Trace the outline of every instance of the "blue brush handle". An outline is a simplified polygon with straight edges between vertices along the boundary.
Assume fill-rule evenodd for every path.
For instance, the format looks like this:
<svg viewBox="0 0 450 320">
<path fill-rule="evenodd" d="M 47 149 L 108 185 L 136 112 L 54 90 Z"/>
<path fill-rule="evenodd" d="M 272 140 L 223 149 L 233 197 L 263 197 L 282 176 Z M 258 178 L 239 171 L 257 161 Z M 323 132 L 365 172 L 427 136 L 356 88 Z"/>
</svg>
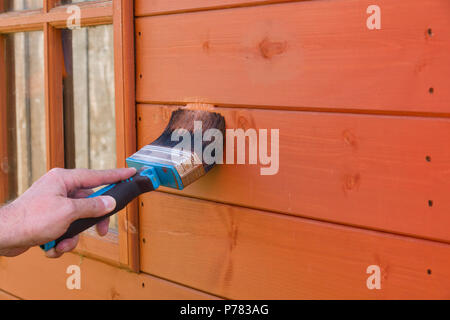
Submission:
<svg viewBox="0 0 450 320">
<path fill-rule="evenodd" d="M 88 229 L 125 208 L 129 203 L 141 194 L 155 190 L 161 185 L 157 174 L 154 168 L 147 168 L 142 169 L 133 177 L 127 180 L 111 185 L 100 190 L 89 197 L 90 198 L 101 196 L 112 196 L 116 201 L 116 207 L 114 211 L 102 217 L 81 219 L 73 222 L 69 227 L 65 234 L 56 240 L 41 246 L 44 251 L 48 251 L 56 247 L 63 240 L 72 238 Z"/>
</svg>

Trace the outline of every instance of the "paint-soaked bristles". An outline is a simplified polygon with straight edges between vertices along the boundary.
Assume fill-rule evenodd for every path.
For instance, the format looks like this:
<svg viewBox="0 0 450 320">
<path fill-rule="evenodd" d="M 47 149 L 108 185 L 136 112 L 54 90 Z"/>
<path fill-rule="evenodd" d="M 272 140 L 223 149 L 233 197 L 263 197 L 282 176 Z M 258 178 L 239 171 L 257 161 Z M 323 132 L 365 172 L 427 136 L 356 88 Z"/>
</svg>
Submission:
<svg viewBox="0 0 450 320">
<path fill-rule="evenodd" d="M 216 129 L 220 131 L 223 138 L 225 135 L 225 121 L 224 117 L 217 113 L 200 110 L 195 110 L 179 109 L 173 113 L 168 125 L 160 137 L 150 145 L 172 148 L 176 147 L 181 142 L 178 140 L 173 138 L 173 133 L 177 131 L 181 134 L 182 130 L 187 131 L 191 137 L 191 152 L 195 152 L 195 130 L 201 127 L 201 135 L 197 131 L 197 136 L 203 137 L 206 131 L 212 129 Z M 203 161 L 203 165 L 207 173 L 216 164 L 208 164 Z M 202 140 L 202 150 L 205 150 L 206 146 L 212 142 Z"/>
</svg>

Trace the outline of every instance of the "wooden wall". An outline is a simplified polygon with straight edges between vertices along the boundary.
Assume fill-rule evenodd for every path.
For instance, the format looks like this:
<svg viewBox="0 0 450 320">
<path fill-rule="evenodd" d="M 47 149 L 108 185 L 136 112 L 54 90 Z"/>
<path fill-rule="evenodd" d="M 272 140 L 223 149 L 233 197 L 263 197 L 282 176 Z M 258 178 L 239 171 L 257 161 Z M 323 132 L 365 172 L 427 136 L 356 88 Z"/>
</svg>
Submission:
<svg viewBox="0 0 450 320">
<path fill-rule="evenodd" d="M 260 166 L 224 164 L 182 192 L 167 190 L 142 197 L 140 214 L 141 268 L 144 272 L 226 298 L 286 298 L 290 299 L 333 298 L 379 299 L 394 298 L 449 298 L 450 247 L 448 181 L 450 153 L 448 147 L 450 132 L 448 79 L 450 60 L 447 54 L 450 44 L 450 4 L 447 0 L 378 1 L 382 15 L 382 29 L 373 31 L 366 28 L 367 8 L 373 2 L 362 0 L 307 1 L 275 3 L 264 1 L 177 1 L 137 0 L 136 41 L 138 140 L 139 148 L 154 140 L 164 127 L 172 111 L 185 104 L 198 102 L 212 104 L 226 119 L 228 128 L 280 129 L 280 172 L 274 176 L 260 176 Z M 379 265 L 382 271 L 382 290 L 369 290 L 366 285 L 369 265 Z"/>
<path fill-rule="evenodd" d="M 122 299 L 216 299 L 216 297 L 167 281 L 145 274 L 136 274 L 92 259 L 84 258 L 74 254 L 68 254 L 57 260 L 50 260 L 44 257 L 40 249 L 36 248 L 21 257 L 10 259 L 0 258 L 0 288 L 6 294 L 0 294 L 0 299 L 14 296 L 23 299 L 111 299 L 115 300 Z M 66 281 L 69 276 L 66 272 L 68 267 L 73 265 L 80 266 L 82 274 L 81 281 L 81 290 L 67 290 Z"/>
<path fill-rule="evenodd" d="M 167 189 L 140 197 L 140 246 L 141 274 L 137 275 L 97 261 L 70 254 L 57 261 L 45 261 L 38 249 L 16 259 L 0 259 L 0 298 L 73 298 L 150 299 L 154 298 L 235 299 L 353 299 L 450 298 L 450 201 L 448 196 L 450 164 L 449 74 L 450 70 L 450 2 L 444 0 L 376 1 L 382 11 L 382 30 L 367 30 L 366 25 L 368 0 L 295 1 L 233 0 L 208 1 L 204 0 L 135 0 L 137 129 L 138 146 L 142 147 L 157 137 L 176 108 L 191 103 L 211 103 L 226 119 L 228 128 L 280 129 L 280 171 L 276 176 L 260 176 L 260 166 L 240 165 L 222 165 L 182 192 Z M 83 266 L 87 273 L 81 291 L 67 291 L 65 267 L 72 264 Z M 381 290 L 369 290 L 367 268 L 373 264 L 381 268 Z"/>
</svg>

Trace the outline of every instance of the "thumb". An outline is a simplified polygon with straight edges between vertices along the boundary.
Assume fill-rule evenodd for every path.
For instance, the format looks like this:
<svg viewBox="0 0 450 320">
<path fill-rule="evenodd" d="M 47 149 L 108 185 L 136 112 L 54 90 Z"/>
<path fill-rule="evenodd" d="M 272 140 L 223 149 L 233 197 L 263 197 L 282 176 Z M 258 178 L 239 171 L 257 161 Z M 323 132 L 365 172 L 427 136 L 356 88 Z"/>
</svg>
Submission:
<svg viewBox="0 0 450 320">
<path fill-rule="evenodd" d="M 103 216 L 113 211 L 116 207 L 116 202 L 114 198 L 109 196 L 100 196 L 94 198 L 76 199 L 72 199 L 73 210 L 72 215 L 73 221 L 81 218 L 94 218 Z"/>
</svg>

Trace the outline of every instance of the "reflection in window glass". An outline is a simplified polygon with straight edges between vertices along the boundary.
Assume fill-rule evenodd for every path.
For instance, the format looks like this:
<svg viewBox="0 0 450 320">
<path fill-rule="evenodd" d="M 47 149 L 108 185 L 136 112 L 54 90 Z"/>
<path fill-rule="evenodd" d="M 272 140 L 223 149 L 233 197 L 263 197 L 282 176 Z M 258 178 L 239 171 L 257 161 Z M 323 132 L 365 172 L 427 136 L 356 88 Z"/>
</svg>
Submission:
<svg viewBox="0 0 450 320">
<path fill-rule="evenodd" d="M 62 32 L 66 72 L 66 77 L 64 81 L 65 142 L 66 168 L 112 169 L 117 167 L 116 156 L 115 101 L 114 86 L 113 26 L 97 26 L 95 27 L 83 28 L 76 30 L 66 30 Z M 113 218 L 112 227 L 117 229 L 117 221 Z"/>
<path fill-rule="evenodd" d="M 13 33 L 7 37 L 7 76 L 8 108 L 7 112 L 8 118 L 9 190 L 10 194 L 9 198 L 12 199 L 23 193 L 29 186 L 46 172 L 45 102 L 44 97 L 44 65 L 43 36 L 42 32 Z"/>
<path fill-rule="evenodd" d="M 74 4 L 75 3 L 85 2 L 96 1 L 98 0 L 61 0 L 57 2 L 57 5 Z"/>
<path fill-rule="evenodd" d="M 42 8 L 43 1 L 41 0 L 3 0 L 1 1 L 5 1 L 5 6 L 8 10 L 12 11 L 27 10 L 31 10 L 38 9 Z"/>
</svg>

